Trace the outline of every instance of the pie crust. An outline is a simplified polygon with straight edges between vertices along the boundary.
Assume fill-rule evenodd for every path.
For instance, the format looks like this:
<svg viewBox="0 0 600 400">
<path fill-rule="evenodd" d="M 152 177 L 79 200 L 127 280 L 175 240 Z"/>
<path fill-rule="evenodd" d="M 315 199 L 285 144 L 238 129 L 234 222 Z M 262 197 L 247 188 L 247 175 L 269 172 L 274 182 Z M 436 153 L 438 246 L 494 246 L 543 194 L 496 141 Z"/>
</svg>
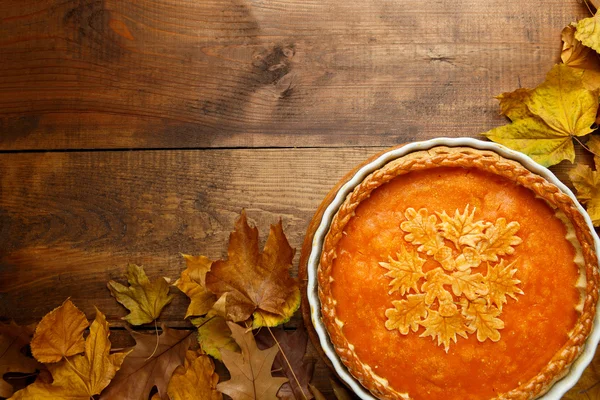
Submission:
<svg viewBox="0 0 600 400">
<path fill-rule="evenodd" d="M 463 147 L 452 147 L 438 146 L 426 151 L 417 151 L 392 161 L 370 174 L 350 193 L 333 218 L 324 241 L 317 272 L 318 288 L 323 322 L 337 354 L 352 375 L 375 396 L 381 399 L 412 399 L 411 394 L 393 388 L 386 379 L 377 374 L 370 364 L 361 361 L 354 346 L 344 334 L 343 323 L 338 317 L 333 287 L 335 283 L 333 271 L 334 262 L 338 255 L 338 245 L 345 234 L 345 230 L 360 204 L 371 196 L 374 190 L 400 176 L 411 172 L 431 170 L 437 168 L 455 168 L 472 169 L 499 176 L 530 190 L 537 198 L 541 198 L 553 209 L 558 210 L 566 217 L 579 245 L 578 251 L 583 258 L 579 264 L 580 273 L 585 279 L 581 300 L 577 310 L 579 314 L 566 342 L 535 376 L 492 398 L 503 399 L 534 399 L 547 392 L 554 382 L 564 376 L 573 362 L 580 354 L 592 327 L 598 296 L 598 262 L 594 247 L 594 241 L 585 220 L 569 196 L 540 176 L 533 173 L 517 162 L 503 158 L 495 152 Z"/>
</svg>

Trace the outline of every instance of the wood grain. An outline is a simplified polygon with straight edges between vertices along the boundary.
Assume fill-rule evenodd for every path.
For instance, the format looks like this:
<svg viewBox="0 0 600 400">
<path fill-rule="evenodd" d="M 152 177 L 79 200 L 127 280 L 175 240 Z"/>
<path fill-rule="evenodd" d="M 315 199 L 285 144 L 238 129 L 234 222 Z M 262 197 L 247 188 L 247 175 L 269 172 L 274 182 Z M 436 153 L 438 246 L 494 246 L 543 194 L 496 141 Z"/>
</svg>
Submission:
<svg viewBox="0 0 600 400">
<path fill-rule="evenodd" d="M 558 58 L 561 28 L 588 13 L 578 1 L 546 0 L 529 4 L 520 0 L 400 1 L 377 0 L 350 2 L 331 0 L 290 1 L 286 0 L 138 0 L 4 0 L 0 7 L 0 150 L 47 149 L 362 146 L 390 146 L 402 142 L 441 136 L 471 136 L 503 123 L 493 96 L 522 86 L 535 86 Z"/>
</svg>

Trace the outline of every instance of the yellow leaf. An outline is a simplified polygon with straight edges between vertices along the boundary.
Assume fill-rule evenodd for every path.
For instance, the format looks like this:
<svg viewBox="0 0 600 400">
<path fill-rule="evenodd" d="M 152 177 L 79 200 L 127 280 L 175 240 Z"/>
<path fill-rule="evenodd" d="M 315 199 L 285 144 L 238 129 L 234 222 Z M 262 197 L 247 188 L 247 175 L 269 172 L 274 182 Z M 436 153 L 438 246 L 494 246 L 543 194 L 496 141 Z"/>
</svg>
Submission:
<svg viewBox="0 0 600 400">
<path fill-rule="evenodd" d="M 583 45 L 580 41 L 575 38 L 576 29 L 574 24 L 564 28 L 562 32 L 563 47 L 561 55 L 562 62 L 570 67 L 585 70 L 582 78 L 582 82 L 585 88 L 589 90 L 595 90 L 600 88 L 600 58 L 596 52 L 590 48 Z"/>
<path fill-rule="evenodd" d="M 591 126 L 595 121 L 598 108 L 598 94 L 586 88 L 582 80 L 586 71 L 569 67 L 563 64 L 556 64 L 547 75 L 546 81 L 533 90 L 520 89 L 512 93 L 505 93 L 499 96 L 503 112 L 513 121 L 511 124 L 495 128 L 483 134 L 493 141 L 529 155 L 537 162 L 545 166 L 551 166 L 565 159 L 574 162 L 575 155 L 572 140 L 572 136 L 582 136 L 592 132 Z"/>
<path fill-rule="evenodd" d="M 437 231 L 437 219 L 435 214 L 429 215 L 427 209 L 423 208 L 417 212 L 412 208 L 408 208 L 405 212 L 406 221 L 402 222 L 401 228 L 406 234 L 404 239 L 415 245 L 420 245 L 417 250 L 420 252 L 424 252 L 429 255 L 435 254 L 443 245 L 443 240 Z"/>
<path fill-rule="evenodd" d="M 288 321 L 300 305 L 300 294 L 298 282 L 289 274 L 295 251 L 289 244 L 284 234 L 281 221 L 277 224 L 272 226 L 263 251 L 259 253 L 258 242 L 258 230 L 248 225 L 246 215 L 243 210 L 230 237 L 227 260 L 215 261 L 206 276 L 206 287 L 219 297 L 227 293 L 226 308 L 227 319 L 235 322 L 248 320 L 253 315 L 253 327 L 268 326 L 275 326 Z"/>
<path fill-rule="evenodd" d="M 387 318 L 385 325 L 388 330 L 398 329 L 402 335 L 408 334 L 410 328 L 414 333 L 419 329 L 419 323 L 428 315 L 428 308 L 425 302 L 425 294 L 415 294 L 413 295 L 408 295 L 406 300 L 396 300 L 391 302 L 395 308 L 387 309 L 385 313 Z"/>
<path fill-rule="evenodd" d="M 84 313 L 79 310 L 68 298 L 61 306 L 46 314 L 37 326 L 31 344 L 32 355 L 39 361 L 45 363 L 52 363 L 57 362 L 66 357 L 84 352 L 84 343 L 83 332 L 89 325 Z"/>
<path fill-rule="evenodd" d="M 186 263 L 187 269 L 182 272 L 180 278 L 173 284 L 177 287 L 189 297 L 191 301 L 186 313 L 185 318 L 192 316 L 197 316 L 206 314 L 212 307 L 216 300 L 216 296 L 206 288 L 205 278 L 213 263 L 206 256 L 192 256 L 183 254 Z"/>
<path fill-rule="evenodd" d="M 222 360 L 221 353 L 221 349 L 226 349 L 231 351 L 238 352 L 239 348 L 237 344 L 231 335 L 231 331 L 226 322 L 225 318 L 211 311 L 204 317 L 202 317 L 191 319 L 192 324 L 198 329 L 198 340 L 202 350 L 211 356 L 219 360 Z"/>
<path fill-rule="evenodd" d="M 198 399 L 207 400 L 220 400 L 224 397 L 215 389 L 220 378 L 214 371 L 214 364 L 209 356 L 200 354 L 195 351 L 188 350 L 186 354 L 185 365 L 177 368 L 174 372 L 168 385 L 168 395 L 170 400 L 194 400 Z"/>
<path fill-rule="evenodd" d="M 488 292 L 488 289 L 485 284 L 483 276 L 479 273 L 472 274 L 470 270 L 466 270 L 462 271 L 455 271 L 450 277 L 453 292 L 456 296 L 460 296 L 464 294 L 467 299 L 473 300 L 481 296 L 485 296 Z"/>
<path fill-rule="evenodd" d="M 484 233 L 485 238 L 478 243 L 477 248 L 482 260 L 487 261 L 498 261 L 498 256 L 514 254 L 514 250 L 513 246 L 517 246 L 522 242 L 521 238 L 515 235 L 520 228 L 519 222 L 513 221 L 507 224 L 505 218 L 499 218 L 494 224 L 487 227 Z"/>
<path fill-rule="evenodd" d="M 527 107 L 526 102 L 530 95 L 532 90 L 525 88 L 519 88 L 512 92 L 506 92 L 496 96 L 500 103 L 501 113 L 513 121 L 533 116 Z"/>
<path fill-rule="evenodd" d="M 425 303 L 428 305 L 432 305 L 436 298 L 441 302 L 443 302 L 452 299 L 452 295 L 442 286 L 451 284 L 451 281 L 448 275 L 440 268 L 433 269 L 425 274 L 426 281 L 422 284 L 421 290 L 426 294 L 425 299 Z"/>
<path fill-rule="evenodd" d="M 504 328 L 504 322 L 497 318 L 501 312 L 497 307 L 487 305 L 484 299 L 479 299 L 469 303 L 467 307 L 463 307 L 463 313 L 467 320 L 469 329 L 477 332 L 477 337 L 478 341 L 483 342 L 488 339 L 495 342 L 500 339 L 500 333 L 498 330 Z"/>
<path fill-rule="evenodd" d="M 516 299 L 516 294 L 523 294 L 523 292 L 517 285 L 521 282 L 513 276 L 517 273 L 517 268 L 514 268 L 516 262 L 513 262 L 507 265 L 504 265 L 504 259 L 498 265 L 488 265 L 487 274 L 484 279 L 487 287 L 489 291 L 487 295 L 487 301 L 489 305 L 494 304 L 501 310 L 504 303 L 507 303 L 506 295 Z"/>
<path fill-rule="evenodd" d="M 473 222 L 474 218 L 475 208 L 469 213 L 469 205 L 466 206 L 462 214 L 456 209 L 453 217 L 448 216 L 445 211 L 442 213 L 437 213 L 442 222 L 439 225 L 442 237 L 451 241 L 452 241 L 457 249 L 463 245 L 474 247 L 483 237 L 483 231 L 487 225 L 482 220 Z"/>
<path fill-rule="evenodd" d="M 127 287 L 115 281 L 109 281 L 107 285 L 111 293 L 117 301 L 129 309 L 130 313 L 123 318 L 132 325 L 139 325 L 152 322 L 158 318 L 163 308 L 172 301 L 173 296 L 169 294 L 169 286 L 167 281 L 163 278 L 159 278 L 151 283 L 146 274 L 143 267 L 132 264 L 127 266 L 127 280 L 131 286 Z"/>
<path fill-rule="evenodd" d="M 111 345 L 108 339 L 110 332 L 105 317 L 100 311 L 96 310 L 96 318 L 90 328 L 90 333 L 85 342 L 84 354 L 67 358 L 56 364 L 47 366 L 52 375 L 53 380 L 52 384 L 42 383 L 37 381 L 23 389 L 15 393 L 11 399 L 16 400 L 38 399 L 43 400 L 47 399 L 62 400 L 89 400 L 92 396 L 100 394 L 108 385 L 119 369 L 124 359 L 128 353 L 118 353 L 110 354 Z"/>
<path fill-rule="evenodd" d="M 230 373 L 232 379 L 217 384 L 217 389 L 223 393 L 229 395 L 234 400 L 277 400 L 277 393 L 282 384 L 288 381 L 286 378 L 272 377 L 271 372 L 272 365 L 279 350 L 277 345 L 265 350 L 259 350 L 251 330 L 246 330 L 235 323 L 228 323 L 233 336 L 241 349 L 241 354 L 222 349 L 223 361 Z"/>
<path fill-rule="evenodd" d="M 393 279 L 389 284 L 392 288 L 389 292 L 389 295 L 397 291 L 402 295 L 413 289 L 415 293 L 419 292 L 417 284 L 420 279 L 425 276 L 421 268 L 425 262 L 425 260 L 419 257 L 415 251 L 409 252 L 402 245 L 401 251 L 397 253 L 398 260 L 394 260 L 390 255 L 389 259 L 389 263 L 382 262 L 378 263 L 389 271 L 384 275 Z"/>
<path fill-rule="evenodd" d="M 600 171 L 592 171 L 590 167 L 579 163 L 576 167 L 569 171 L 569 176 L 577 192 L 577 197 L 586 207 L 588 213 L 593 222 L 594 226 L 600 226 Z"/>
<path fill-rule="evenodd" d="M 598 12 L 592 17 L 579 20 L 576 24 L 576 31 L 574 35 L 576 39 L 580 41 L 584 45 L 593 49 L 600 54 L 600 13 Z"/>
<path fill-rule="evenodd" d="M 437 337 L 437 344 L 442 345 L 443 343 L 446 352 L 448 352 L 451 339 L 456 343 L 458 335 L 466 339 L 469 329 L 466 325 L 466 321 L 464 316 L 458 312 L 451 316 L 447 317 L 440 316 L 440 313 L 434 310 L 430 310 L 427 318 L 420 324 L 425 327 L 425 331 L 419 336 L 424 337 L 430 336 L 435 340 Z"/>
<path fill-rule="evenodd" d="M 587 142 L 586 145 L 591 151 L 594 155 L 593 160 L 594 158 L 594 164 L 596 171 L 600 170 L 600 136 L 592 135 Z"/>
<path fill-rule="evenodd" d="M 598 347 L 592 361 L 584 371 L 581 377 L 575 386 L 566 393 L 562 398 L 562 400 L 600 400 L 600 347 Z"/>
<path fill-rule="evenodd" d="M 593 132 L 591 126 L 595 121 L 598 108 L 598 93 L 585 89 L 582 83 L 583 71 L 571 68 L 563 64 L 556 64 L 546 76 L 546 81 L 537 87 L 531 94 L 527 102 L 527 106 L 532 113 L 540 117 L 551 127 L 555 130 L 571 136 L 583 136 Z"/>
</svg>

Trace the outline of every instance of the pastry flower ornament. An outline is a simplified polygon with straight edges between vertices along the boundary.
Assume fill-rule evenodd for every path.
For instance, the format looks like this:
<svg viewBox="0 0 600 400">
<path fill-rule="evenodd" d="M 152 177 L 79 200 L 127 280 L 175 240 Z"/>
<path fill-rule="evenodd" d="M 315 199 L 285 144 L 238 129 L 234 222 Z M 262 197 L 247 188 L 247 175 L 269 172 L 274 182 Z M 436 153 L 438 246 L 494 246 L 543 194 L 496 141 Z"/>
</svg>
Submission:
<svg viewBox="0 0 600 400">
<path fill-rule="evenodd" d="M 448 351 L 451 341 L 457 342 L 457 335 L 466 338 L 470 334 L 476 334 L 479 342 L 487 340 L 496 341 L 500 339 L 500 330 L 504 328 L 504 322 L 500 318 L 503 306 L 510 297 L 516 300 L 518 294 L 523 294 L 515 275 L 517 270 L 515 261 L 509 263 L 501 257 L 515 253 L 513 248 L 523 242 L 516 234 L 520 228 L 518 221 L 507 222 L 505 218 L 498 218 L 495 222 L 474 220 L 475 208 L 470 211 L 468 204 L 461 214 L 457 209 L 453 216 L 443 213 L 430 213 L 425 207 L 418 210 L 409 207 L 405 212 L 406 221 L 402 222 L 401 228 L 405 233 L 404 239 L 413 245 L 412 250 L 401 246 L 395 257 L 390 256 L 387 262 L 380 262 L 381 266 L 389 271 L 385 275 L 391 279 L 389 294 L 397 293 L 402 299 L 392 301 L 393 308 L 387 309 L 385 327 L 390 330 L 397 330 L 403 335 L 418 331 L 421 326 L 425 328 L 420 337 L 430 336 Z M 425 271 L 423 267 L 429 259 L 434 267 Z"/>
</svg>

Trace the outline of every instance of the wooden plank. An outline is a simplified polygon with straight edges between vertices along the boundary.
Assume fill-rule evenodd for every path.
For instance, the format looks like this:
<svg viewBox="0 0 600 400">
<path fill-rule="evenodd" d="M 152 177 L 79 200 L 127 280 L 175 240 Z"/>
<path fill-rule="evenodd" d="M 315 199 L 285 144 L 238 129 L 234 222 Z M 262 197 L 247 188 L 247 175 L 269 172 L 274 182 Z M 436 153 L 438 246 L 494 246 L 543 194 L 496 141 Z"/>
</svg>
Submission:
<svg viewBox="0 0 600 400">
<path fill-rule="evenodd" d="M 561 28 L 588 13 L 580 2 L 551 0 L 529 3 L 520 0 L 404 1 L 371 0 L 366 2 L 261 0 L 178 0 L 125 2 L 117 0 L 10 0 L 0 3 L 0 150 L 45 149 L 349 146 L 390 146 L 401 142 L 432 137 L 474 135 L 502 123 L 494 95 L 521 86 L 535 86 L 558 58 Z"/>
<path fill-rule="evenodd" d="M 112 323 L 118 323 L 126 311 L 111 298 L 105 283 L 112 279 L 122 279 L 126 265 L 131 262 L 145 265 L 150 277 L 166 276 L 175 280 L 184 266 L 179 253 L 202 254 L 215 259 L 225 256 L 228 236 L 241 209 L 246 208 L 251 221 L 257 224 L 264 240 L 269 225 L 282 218 L 285 231 L 292 246 L 299 250 L 309 222 L 319 203 L 334 184 L 355 165 L 383 149 L 379 148 L 356 148 L 352 149 L 317 149 L 132 151 L 78 152 L 4 154 L 0 156 L 0 300 L 0 316 L 23 323 L 35 322 L 69 296 L 91 318 L 94 314 L 94 305 L 103 311 Z M 173 288 L 176 298 L 164 311 L 161 319 L 172 326 L 190 326 L 182 321 L 187 302 L 185 297 Z M 564 180 L 569 164 L 562 164 L 554 169 Z"/>
</svg>

